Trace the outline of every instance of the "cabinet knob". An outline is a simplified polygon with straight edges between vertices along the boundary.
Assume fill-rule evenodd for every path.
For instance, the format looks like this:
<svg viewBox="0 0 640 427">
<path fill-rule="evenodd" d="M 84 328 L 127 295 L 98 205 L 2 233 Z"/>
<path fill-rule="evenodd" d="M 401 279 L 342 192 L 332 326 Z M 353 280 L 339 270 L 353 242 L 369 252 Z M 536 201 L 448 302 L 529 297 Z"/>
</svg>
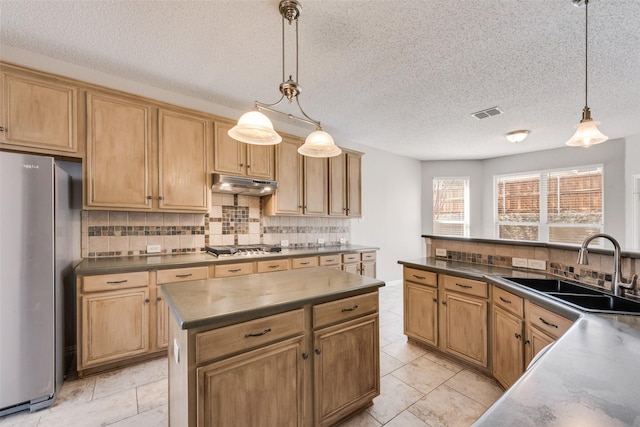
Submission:
<svg viewBox="0 0 640 427">
<path fill-rule="evenodd" d="M 250 168 L 250 164 L 248 164 L 246 166 L 248 170 Z"/>
<path fill-rule="evenodd" d="M 321 349 L 315 349 L 315 353 L 316 355 L 320 355 L 321 353 Z"/>
<path fill-rule="evenodd" d="M 309 356 L 308 353 L 302 353 L 302 357 L 304 360 L 308 359 Z"/>
<path fill-rule="evenodd" d="M 239 166 L 242 167 L 245 165 L 242 163 L 240 163 Z"/>
<path fill-rule="evenodd" d="M 433 302 L 436 303 L 437 303 L 438 299 L 437 301 L 437 298 L 433 298 Z"/>
<path fill-rule="evenodd" d="M 152 200 L 154 198 L 150 195 L 147 195 L 146 199 L 148 200 Z"/>
<path fill-rule="evenodd" d="M 0 132 L 3 132 L 7 130 L 5 127 L 1 126 L 0 127 Z"/>
<path fill-rule="evenodd" d="M 158 196 L 158 200 L 162 200 L 165 198 L 162 196 Z"/>
<path fill-rule="evenodd" d="M 516 339 L 520 340 L 522 337 L 522 335 L 518 333 L 515 333 L 514 335 Z"/>
<path fill-rule="evenodd" d="M 525 340 L 524 343 L 526 345 L 530 344 L 531 343 L 530 340 Z"/>
<path fill-rule="evenodd" d="M 446 305 L 446 301 L 443 301 L 442 304 L 445 305 Z"/>
<path fill-rule="evenodd" d="M 150 301 L 149 297 L 148 299 L 147 297 L 144 301 L 145 304 L 149 303 Z"/>
<path fill-rule="evenodd" d="M 157 303 L 158 302 L 162 300 L 162 298 L 158 296 L 156 299 Z"/>
</svg>

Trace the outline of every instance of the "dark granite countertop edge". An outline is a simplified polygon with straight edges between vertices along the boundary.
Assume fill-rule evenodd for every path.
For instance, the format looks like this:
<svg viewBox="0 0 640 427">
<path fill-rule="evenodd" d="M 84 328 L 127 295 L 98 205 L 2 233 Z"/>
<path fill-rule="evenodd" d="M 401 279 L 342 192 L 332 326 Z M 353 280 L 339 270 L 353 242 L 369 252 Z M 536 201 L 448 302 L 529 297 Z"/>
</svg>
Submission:
<svg viewBox="0 0 640 427">
<path fill-rule="evenodd" d="M 358 245 L 351 244 L 339 246 L 326 246 L 310 248 L 283 248 L 283 252 L 245 257 L 226 257 L 218 258 L 205 252 L 180 254 L 173 254 L 94 258 L 84 258 L 75 268 L 75 275 L 91 275 L 121 273 L 161 269 L 182 268 L 215 265 L 220 265 L 251 261 L 259 261 L 327 255 L 342 253 L 352 253 L 379 250 L 376 246 Z"/>
<path fill-rule="evenodd" d="M 163 290 L 167 303 L 174 314 L 179 325 L 182 330 L 202 328 L 218 328 L 254 319 L 277 314 L 300 308 L 310 304 L 318 304 L 331 301 L 338 299 L 364 294 L 378 288 L 385 286 L 385 283 L 381 281 L 376 281 L 360 286 L 341 290 L 279 303 L 275 304 L 258 306 L 254 308 L 197 318 L 198 319 L 186 319 L 181 316 L 181 312 L 176 309 L 175 303 L 169 294 Z"/>
</svg>

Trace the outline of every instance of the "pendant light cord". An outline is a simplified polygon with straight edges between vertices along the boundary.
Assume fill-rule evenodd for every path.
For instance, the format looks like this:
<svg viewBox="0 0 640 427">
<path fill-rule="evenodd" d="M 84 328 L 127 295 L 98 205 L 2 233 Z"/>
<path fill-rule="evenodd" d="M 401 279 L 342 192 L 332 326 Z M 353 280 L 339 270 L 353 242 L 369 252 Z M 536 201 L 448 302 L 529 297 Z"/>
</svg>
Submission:
<svg viewBox="0 0 640 427">
<path fill-rule="evenodd" d="M 588 94 L 588 71 L 587 73 L 588 67 L 588 6 L 589 0 L 585 0 L 585 107 L 588 106 L 587 98 Z"/>
</svg>

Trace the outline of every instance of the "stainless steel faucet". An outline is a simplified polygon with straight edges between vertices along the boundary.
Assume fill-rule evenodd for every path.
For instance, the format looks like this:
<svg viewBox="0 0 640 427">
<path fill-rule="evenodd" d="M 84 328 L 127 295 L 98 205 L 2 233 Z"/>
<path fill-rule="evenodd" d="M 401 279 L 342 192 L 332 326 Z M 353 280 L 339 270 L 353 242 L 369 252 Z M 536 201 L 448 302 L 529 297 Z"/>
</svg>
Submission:
<svg viewBox="0 0 640 427">
<path fill-rule="evenodd" d="M 629 283 L 626 283 L 622 277 L 621 272 L 621 248 L 616 239 L 607 234 L 597 233 L 586 238 L 583 242 L 579 251 L 577 263 L 581 265 L 588 265 L 588 254 L 587 247 L 591 241 L 597 238 L 604 238 L 610 241 L 614 247 L 614 270 L 612 279 L 611 290 L 614 295 L 620 296 L 624 296 L 626 290 L 634 290 L 636 286 L 638 275 L 634 274 Z"/>
</svg>

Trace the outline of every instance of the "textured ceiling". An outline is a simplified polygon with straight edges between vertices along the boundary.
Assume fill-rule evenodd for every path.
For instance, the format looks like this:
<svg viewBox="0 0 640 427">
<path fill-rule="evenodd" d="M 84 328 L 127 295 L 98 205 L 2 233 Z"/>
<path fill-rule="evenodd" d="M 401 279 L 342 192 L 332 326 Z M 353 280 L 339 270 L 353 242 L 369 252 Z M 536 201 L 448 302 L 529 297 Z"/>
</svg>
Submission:
<svg viewBox="0 0 640 427">
<path fill-rule="evenodd" d="M 319 120 L 338 142 L 349 141 L 423 160 L 448 159 L 479 159 L 564 146 L 581 116 L 584 100 L 584 7 L 574 7 L 569 0 L 391 0 L 302 0 L 303 11 L 299 22 L 301 105 L 310 116 Z M 281 21 L 276 0 L 262 1 L 14 1 L 1 0 L 0 5 L 0 37 L 3 45 L 11 46 L 222 105 L 241 112 L 251 109 L 254 100 L 276 102 L 282 77 L 281 52 Z M 640 133 L 640 0 L 591 0 L 589 7 L 589 103 L 594 119 L 602 121 L 601 130 L 612 139 Z M 524 143 L 511 144 L 503 137 L 507 132 L 522 128 L 532 131 Z M 479 121 L 469 114 L 496 105 L 505 114 Z"/>
</svg>

